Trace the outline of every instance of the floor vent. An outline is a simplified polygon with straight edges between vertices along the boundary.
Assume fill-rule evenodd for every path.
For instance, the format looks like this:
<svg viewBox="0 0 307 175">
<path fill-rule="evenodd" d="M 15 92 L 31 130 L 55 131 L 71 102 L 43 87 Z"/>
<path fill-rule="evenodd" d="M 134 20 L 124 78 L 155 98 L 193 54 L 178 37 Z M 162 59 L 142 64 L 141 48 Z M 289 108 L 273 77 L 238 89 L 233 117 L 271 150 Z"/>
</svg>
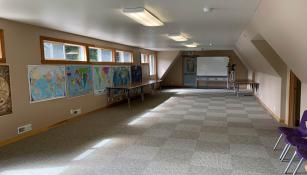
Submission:
<svg viewBox="0 0 307 175">
<path fill-rule="evenodd" d="M 32 130 L 32 125 L 30 124 L 28 124 L 17 128 L 18 135 L 19 134 L 21 134 Z"/>
</svg>

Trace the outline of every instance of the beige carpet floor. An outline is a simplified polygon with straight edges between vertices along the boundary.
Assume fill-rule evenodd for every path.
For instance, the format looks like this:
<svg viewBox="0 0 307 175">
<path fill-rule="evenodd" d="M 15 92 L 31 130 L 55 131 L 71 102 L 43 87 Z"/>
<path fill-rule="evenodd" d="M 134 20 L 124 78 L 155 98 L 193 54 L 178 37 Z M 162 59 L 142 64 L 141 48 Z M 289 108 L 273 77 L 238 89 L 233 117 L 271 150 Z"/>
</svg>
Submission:
<svg viewBox="0 0 307 175">
<path fill-rule="evenodd" d="M 88 115 L 80 120 L 74 121 L 43 133 L 7 146 L 0 148 L 0 175 L 195 175 L 242 175 L 281 174 L 288 162 L 281 162 L 277 159 L 283 145 L 283 142 L 276 151 L 272 151 L 272 147 L 278 136 L 277 129 L 278 125 L 258 102 L 254 97 L 248 96 L 237 97 L 230 92 L 218 90 L 173 89 L 146 96 L 145 102 L 141 103 L 139 99 L 133 100 L 131 110 L 124 104 L 117 105 Z M 288 156 L 292 155 L 293 149 Z M 303 170 L 299 169 L 301 175 Z"/>
</svg>

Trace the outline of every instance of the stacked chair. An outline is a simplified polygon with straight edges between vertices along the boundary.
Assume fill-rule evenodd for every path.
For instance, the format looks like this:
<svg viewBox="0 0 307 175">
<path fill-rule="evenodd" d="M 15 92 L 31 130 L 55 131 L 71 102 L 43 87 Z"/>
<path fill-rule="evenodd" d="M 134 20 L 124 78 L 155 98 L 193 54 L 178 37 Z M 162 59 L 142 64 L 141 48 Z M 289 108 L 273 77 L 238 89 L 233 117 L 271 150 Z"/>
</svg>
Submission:
<svg viewBox="0 0 307 175">
<path fill-rule="evenodd" d="M 281 139 L 284 138 L 284 140 L 286 144 L 279 158 L 282 162 L 283 161 L 289 151 L 291 147 L 295 147 L 296 149 L 289 163 L 284 172 L 285 173 L 287 173 L 295 157 L 297 156 L 301 159 L 300 160 L 293 173 L 293 175 L 295 175 L 297 171 L 300 167 L 303 161 L 307 159 L 307 130 L 306 126 L 307 122 L 307 109 L 306 112 L 305 110 L 301 119 L 299 127 L 297 128 L 279 127 L 278 130 L 280 132 L 280 136 L 277 141 L 273 149 L 275 150 L 277 147 Z"/>
</svg>

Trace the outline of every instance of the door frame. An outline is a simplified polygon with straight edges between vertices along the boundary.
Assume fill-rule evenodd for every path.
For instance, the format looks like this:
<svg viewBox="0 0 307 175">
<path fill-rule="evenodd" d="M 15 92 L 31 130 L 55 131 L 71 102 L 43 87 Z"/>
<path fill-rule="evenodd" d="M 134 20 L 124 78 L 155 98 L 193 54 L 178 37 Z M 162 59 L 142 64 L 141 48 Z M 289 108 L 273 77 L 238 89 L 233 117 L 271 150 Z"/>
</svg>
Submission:
<svg viewBox="0 0 307 175">
<path fill-rule="evenodd" d="M 297 109 L 297 105 L 301 105 L 299 104 L 301 103 L 297 104 L 297 95 L 298 95 L 296 90 L 295 89 L 299 80 L 300 83 L 300 81 L 295 74 L 291 71 L 290 72 L 290 78 L 289 85 L 290 83 L 289 90 L 289 98 L 288 115 L 288 126 L 293 127 L 295 127 L 296 114 L 295 112 Z"/>
</svg>

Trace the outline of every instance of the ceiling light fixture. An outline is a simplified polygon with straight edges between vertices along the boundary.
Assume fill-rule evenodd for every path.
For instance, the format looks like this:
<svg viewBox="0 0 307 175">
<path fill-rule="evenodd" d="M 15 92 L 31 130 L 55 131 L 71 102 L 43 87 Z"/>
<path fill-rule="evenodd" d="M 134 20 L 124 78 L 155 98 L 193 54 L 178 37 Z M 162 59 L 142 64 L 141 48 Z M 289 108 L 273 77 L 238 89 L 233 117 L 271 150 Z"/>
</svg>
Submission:
<svg viewBox="0 0 307 175">
<path fill-rule="evenodd" d="M 157 18 L 157 17 L 147 10 L 145 8 L 141 7 L 139 8 L 124 8 L 122 11 L 125 15 L 131 18 L 137 22 L 145 26 L 160 26 L 164 25 L 162 21 Z"/>
<path fill-rule="evenodd" d="M 193 42 L 191 43 L 185 43 L 184 46 L 191 48 L 196 48 L 198 45 L 198 43 Z"/>
<path fill-rule="evenodd" d="M 211 12 L 213 9 L 208 7 L 204 7 L 203 10 L 205 13 Z"/>
<path fill-rule="evenodd" d="M 168 37 L 173 40 L 176 41 L 180 42 L 185 41 L 189 40 L 188 39 L 184 34 L 180 33 L 176 34 L 168 34 Z"/>
</svg>

